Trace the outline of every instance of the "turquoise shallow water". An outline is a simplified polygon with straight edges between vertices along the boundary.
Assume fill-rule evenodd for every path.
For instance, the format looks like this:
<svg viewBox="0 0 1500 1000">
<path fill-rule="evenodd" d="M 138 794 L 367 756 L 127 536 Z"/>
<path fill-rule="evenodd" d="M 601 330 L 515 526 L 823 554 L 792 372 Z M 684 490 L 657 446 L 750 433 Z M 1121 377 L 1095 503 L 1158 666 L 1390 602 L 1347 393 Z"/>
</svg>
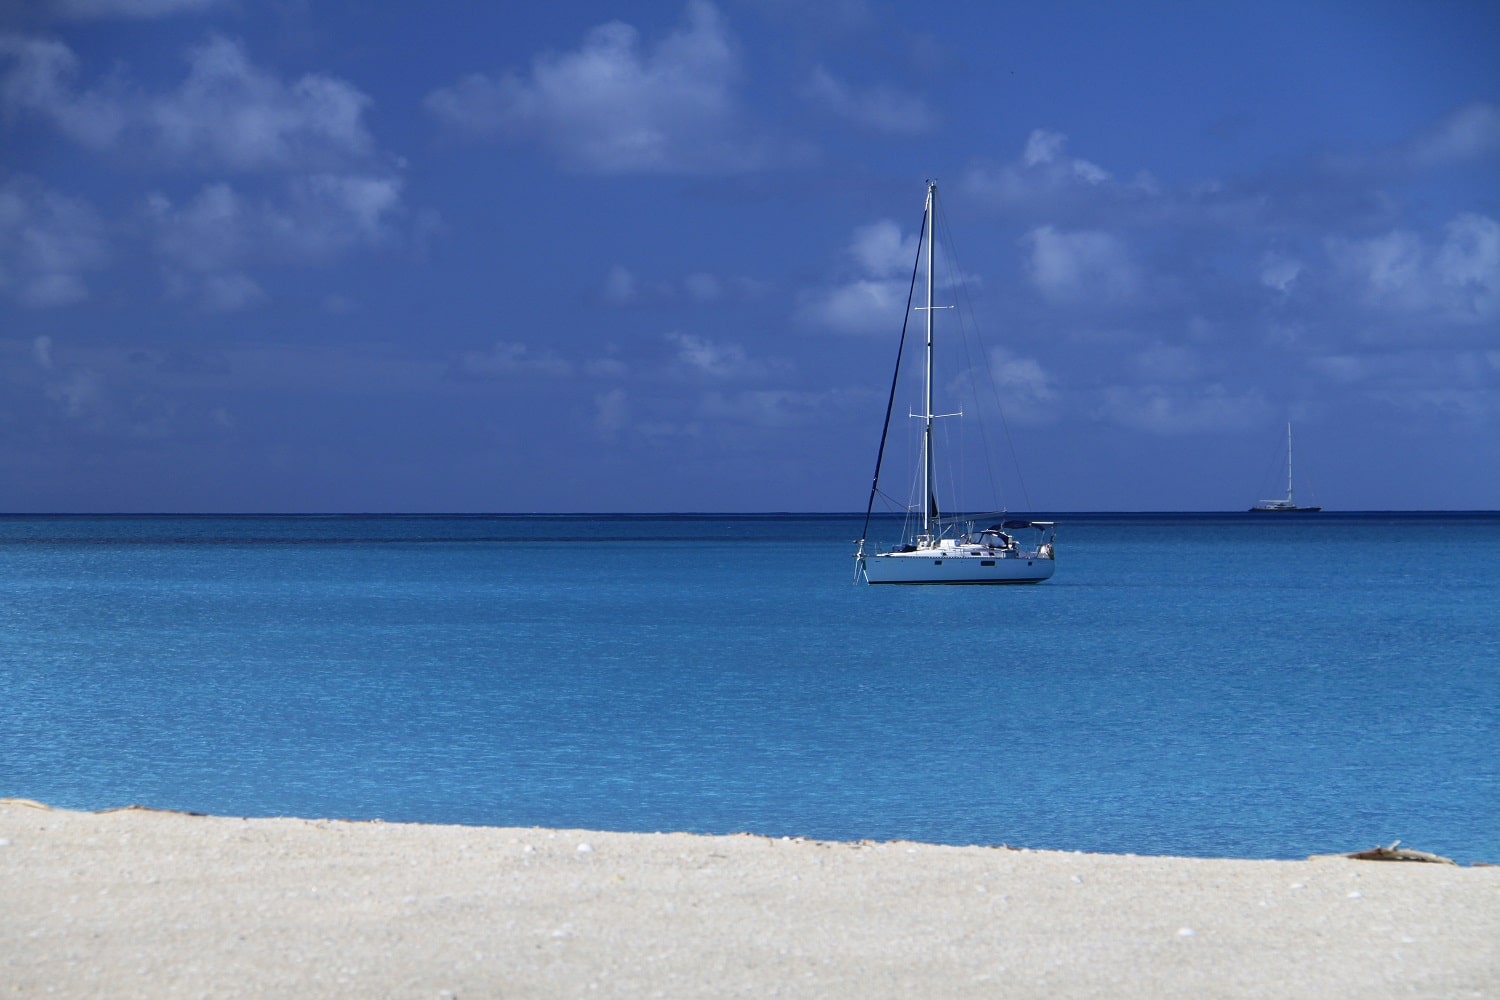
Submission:
<svg viewBox="0 0 1500 1000">
<path fill-rule="evenodd" d="M 1288 858 L 1395 841 L 1465 860 L 1500 860 L 1500 516 L 1327 514 L 1315 517 L 1076 515 L 1062 519 L 1057 577 L 1042 586 L 1009 588 L 870 588 L 851 585 L 856 517 L 0 517 L 0 792 L 87 810 L 129 803 L 234 815 L 278 814 L 454 823 L 920 840 L 1122 852 Z"/>
</svg>

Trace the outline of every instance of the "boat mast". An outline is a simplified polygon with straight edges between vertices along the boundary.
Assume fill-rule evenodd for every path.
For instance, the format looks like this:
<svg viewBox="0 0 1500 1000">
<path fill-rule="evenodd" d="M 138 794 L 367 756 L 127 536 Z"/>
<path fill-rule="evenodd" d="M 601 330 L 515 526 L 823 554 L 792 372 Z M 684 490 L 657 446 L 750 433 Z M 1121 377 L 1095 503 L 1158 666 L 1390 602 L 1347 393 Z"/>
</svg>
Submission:
<svg viewBox="0 0 1500 1000">
<path fill-rule="evenodd" d="M 934 487 L 933 426 L 933 248 L 935 232 L 934 207 L 936 183 L 929 179 L 925 211 L 927 219 L 928 241 L 926 252 L 926 335 L 924 397 L 923 478 L 923 530 L 925 535 L 932 537 L 937 510 L 933 493 Z"/>
<path fill-rule="evenodd" d="M 1292 452 L 1292 426 L 1290 422 L 1288 424 L 1288 453 L 1287 470 L 1288 476 L 1287 495 L 1287 499 L 1289 503 L 1293 502 Z"/>
</svg>

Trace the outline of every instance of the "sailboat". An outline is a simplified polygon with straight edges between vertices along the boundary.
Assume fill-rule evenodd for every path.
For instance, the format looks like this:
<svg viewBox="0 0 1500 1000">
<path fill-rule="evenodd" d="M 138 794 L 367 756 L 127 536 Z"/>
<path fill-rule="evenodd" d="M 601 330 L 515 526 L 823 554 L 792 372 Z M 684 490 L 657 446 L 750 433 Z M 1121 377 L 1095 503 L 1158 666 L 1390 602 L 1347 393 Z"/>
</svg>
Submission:
<svg viewBox="0 0 1500 1000">
<path fill-rule="evenodd" d="M 941 307 L 934 304 L 933 253 L 937 184 L 928 180 L 917 260 L 925 253 L 925 315 L 926 335 L 922 411 L 913 415 L 922 421 L 920 481 L 915 505 L 908 506 L 908 528 L 902 541 L 887 551 L 866 551 L 872 512 L 879 490 L 880 476 L 907 330 L 905 322 L 866 514 L 863 536 L 856 542 L 856 578 L 871 584 L 1012 584 L 1041 582 L 1053 576 L 1056 523 L 991 515 L 980 520 L 995 522 L 977 530 L 974 518 L 942 517 L 936 491 L 938 462 L 934 447 L 934 424 L 943 414 L 934 413 L 934 315 Z M 917 281 L 917 269 L 914 265 L 907 317 Z M 1026 531 L 1026 538 L 1011 533 Z"/>
<path fill-rule="evenodd" d="M 1292 470 L 1292 426 L 1290 421 L 1287 426 L 1287 489 L 1285 498 L 1264 500 L 1250 508 L 1250 512 L 1269 513 L 1314 513 L 1323 511 L 1321 506 L 1298 506 L 1294 500 Z"/>
</svg>

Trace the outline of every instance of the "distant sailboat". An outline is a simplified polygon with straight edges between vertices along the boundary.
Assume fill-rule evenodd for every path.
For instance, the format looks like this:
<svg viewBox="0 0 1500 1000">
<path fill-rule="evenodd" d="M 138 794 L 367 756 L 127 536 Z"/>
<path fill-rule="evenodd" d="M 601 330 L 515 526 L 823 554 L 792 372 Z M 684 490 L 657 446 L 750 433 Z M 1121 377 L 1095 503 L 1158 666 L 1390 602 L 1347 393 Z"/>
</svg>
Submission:
<svg viewBox="0 0 1500 1000">
<path fill-rule="evenodd" d="M 1287 429 L 1287 490 L 1285 498 L 1264 500 L 1250 508 L 1250 512 L 1275 513 L 1313 513 L 1322 511 L 1322 506 L 1298 506 L 1294 499 L 1292 471 L 1292 425 L 1288 422 Z"/>
<path fill-rule="evenodd" d="M 856 554 L 856 580 L 862 576 L 869 584 L 992 584 L 1041 582 L 1053 576 L 1055 526 L 1052 522 L 1002 518 L 989 526 L 976 531 L 972 522 L 941 517 L 935 488 L 937 463 L 934 451 L 934 421 L 941 416 L 933 411 L 934 311 L 933 292 L 933 255 L 936 183 L 928 181 L 922 231 L 926 264 L 926 339 L 923 411 L 914 415 L 922 420 L 920 493 L 915 506 L 908 508 L 909 515 L 920 510 L 920 519 L 910 518 L 911 534 L 890 551 L 866 553 L 866 536 L 859 539 Z M 865 523 L 867 537 L 871 512 L 879 490 L 880 468 L 890 424 L 891 407 L 889 403 Z M 1029 529 L 1040 533 L 1024 543 L 1009 532 Z M 913 271 L 913 293 L 917 273 Z M 892 404 L 896 387 L 893 379 Z"/>
</svg>

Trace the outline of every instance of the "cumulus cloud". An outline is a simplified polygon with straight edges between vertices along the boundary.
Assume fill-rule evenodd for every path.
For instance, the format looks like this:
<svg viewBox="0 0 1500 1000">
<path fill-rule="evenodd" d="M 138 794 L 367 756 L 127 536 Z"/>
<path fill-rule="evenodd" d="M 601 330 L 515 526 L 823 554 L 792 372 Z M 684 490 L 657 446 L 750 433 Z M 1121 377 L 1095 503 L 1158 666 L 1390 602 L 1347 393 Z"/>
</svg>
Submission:
<svg viewBox="0 0 1500 1000">
<path fill-rule="evenodd" d="M 1412 231 L 1396 230 L 1369 239 L 1330 238 L 1325 249 L 1339 274 L 1351 283 L 1367 305 L 1463 323 L 1486 321 L 1500 315 L 1500 221 L 1477 213 L 1463 213 L 1446 223 L 1441 241 L 1433 242 Z"/>
<path fill-rule="evenodd" d="M 30 308 L 69 306 L 90 297 L 84 278 L 85 273 L 104 265 L 108 255 L 104 226 L 88 203 L 55 193 L 34 182 L 18 179 L 0 185 L 0 294 L 9 295 Z"/>
<path fill-rule="evenodd" d="M 258 283 L 243 270 L 252 265 L 273 266 L 329 260 L 354 248 L 377 246 L 387 237 L 391 218 L 398 210 L 400 182 L 393 178 L 317 175 L 292 179 L 281 193 L 251 199 L 226 182 L 206 184 L 195 197 L 180 205 L 158 192 L 145 199 L 144 219 L 169 276 L 169 295 L 198 301 L 213 311 L 231 311 L 255 305 L 266 298 Z"/>
<path fill-rule="evenodd" d="M 1479 100 L 1457 109 L 1417 135 L 1398 149 L 1397 158 L 1412 168 L 1425 169 L 1475 161 L 1500 154 L 1500 106 Z"/>
<path fill-rule="evenodd" d="M 716 378 L 724 378 L 757 374 L 761 371 L 761 366 L 750 361 L 741 345 L 718 343 L 691 335 L 675 333 L 667 335 L 667 340 L 677 348 L 677 361 L 693 372 Z"/>
<path fill-rule="evenodd" d="M 1435 351 L 1425 344 L 1419 347 L 1351 354 L 1332 354 L 1310 359 L 1309 366 L 1321 376 L 1341 386 L 1358 386 L 1368 398 L 1378 400 L 1396 412 L 1424 414 L 1437 413 L 1462 420 L 1487 420 L 1500 413 L 1493 387 L 1494 376 L 1500 369 L 1500 351 L 1488 350 Z"/>
<path fill-rule="evenodd" d="M 323 262 L 354 249 L 376 246 L 387 240 L 401 211 L 402 182 L 392 161 L 380 155 L 363 121 L 370 100 L 349 83 L 320 73 L 287 80 L 253 63 L 241 42 L 216 34 L 186 51 L 187 75 L 175 86 L 153 93 L 131 84 L 123 67 L 94 87 L 79 82 L 80 62 L 70 48 L 56 41 L 0 35 L 0 110 L 39 119 L 84 148 L 174 170 L 235 176 L 233 181 L 211 180 L 189 197 L 152 192 L 143 197 L 142 228 L 161 260 L 170 296 L 219 312 L 246 308 L 269 297 L 249 267 Z M 102 257 L 85 209 L 56 197 L 32 200 L 32 212 L 51 218 L 22 228 L 34 250 L 43 233 L 71 233 L 72 251 L 43 254 L 50 266 L 9 266 L 11 291 L 32 304 L 64 304 L 87 295 L 79 272 Z M 174 5 L 119 2 L 73 6 L 78 16 L 156 16 Z M 0 255 L 6 254 L 4 222 L 0 220 Z"/>
<path fill-rule="evenodd" d="M 1049 225 L 1032 230 L 1022 241 L 1029 250 L 1028 273 L 1032 282 L 1045 297 L 1055 302 L 1073 304 L 1125 301 L 1133 297 L 1140 283 L 1139 270 L 1122 238 L 1108 232 L 1096 231 L 1063 232 Z"/>
<path fill-rule="evenodd" d="M 829 112 L 858 126 L 881 134 L 904 136 L 925 134 L 936 126 L 935 116 L 924 101 L 917 97 L 887 86 L 858 89 L 835 78 L 822 67 L 817 67 L 805 91 L 808 98 Z"/>
<path fill-rule="evenodd" d="M 740 171 L 760 165 L 768 159 L 764 146 L 740 138 L 734 89 L 741 72 L 726 25 L 713 5 L 696 0 L 686 7 L 686 24 L 654 45 L 643 46 L 638 29 L 617 20 L 593 29 L 578 50 L 536 56 L 528 72 L 493 77 L 477 73 L 427 96 L 427 109 L 445 123 L 470 133 L 539 145 L 574 170 L 603 173 Z"/>
<path fill-rule="evenodd" d="M 964 189 L 984 200 L 1010 209 L 1053 206 L 1061 199 L 1082 197 L 1097 198 L 1101 191 L 1118 197 L 1120 186 L 1107 170 L 1089 161 L 1067 155 L 1067 135 L 1047 129 L 1035 129 L 1029 135 L 1022 154 L 1017 160 L 995 166 L 976 165 L 966 172 L 963 181 Z"/>
<path fill-rule="evenodd" d="M 1302 270 L 1301 262 L 1293 258 L 1275 252 L 1268 252 L 1263 256 L 1260 272 L 1260 280 L 1262 285 L 1283 295 L 1290 294 Z"/>
<path fill-rule="evenodd" d="M 902 313 L 906 302 L 907 288 L 904 283 L 886 280 L 859 279 L 835 287 L 807 292 L 800 299 L 797 312 L 800 320 L 811 325 L 843 333 L 889 332 Z"/>
<path fill-rule="evenodd" d="M 253 65 L 240 42 L 215 34 L 188 51 L 188 74 L 178 89 L 158 95 L 142 94 L 116 79 L 96 89 L 79 89 L 74 82 L 79 70 L 77 57 L 63 43 L 10 36 L 0 39 L 0 56 L 9 57 L 10 68 L 0 80 L 0 98 L 10 110 L 41 116 L 74 141 L 94 150 L 122 150 L 172 165 L 248 171 L 330 168 L 368 160 L 374 145 L 362 119 L 370 100 L 352 85 L 329 76 L 310 74 L 288 83 Z"/>
<path fill-rule="evenodd" d="M 857 270 L 856 275 L 837 285 L 806 291 L 798 298 L 797 317 L 803 323 L 841 333 L 889 332 L 902 314 L 909 289 L 909 278 L 917 250 L 917 234 L 903 234 L 896 222 L 882 220 L 854 229 L 847 251 Z"/>
<path fill-rule="evenodd" d="M 318 257 L 332 255 L 355 246 L 374 246 L 389 236 L 389 222 L 399 207 L 402 183 L 397 177 L 318 174 L 299 178 L 291 182 L 286 207 L 275 214 L 274 225 L 286 244 L 307 256 Z"/>
<path fill-rule="evenodd" d="M 1037 423 L 1052 418 L 1058 394 L 1054 380 L 1036 359 L 1018 356 L 1003 348 L 993 348 L 988 355 L 989 373 L 1007 418 L 1022 423 Z"/>
<path fill-rule="evenodd" d="M 918 238 L 917 234 L 903 235 L 899 226 L 889 219 L 856 228 L 849 247 L 850 254 L 870 275 L 880 277 L 909 273 L 915 260 Z"/>
<path fill-rule="evenodd" d="M 1067 137 L 1061 133 L 1037 128 L 1029 135 L 1022 159 L 1024 167 L 1043 170 L 1051 178 L 1071 178 L 1089 184 L 1099 184 L 1111 179 L 1110 174 L 1102 168 L 1088 161 L 1066 156 Z"/>
<path fill-rule="evenodd" d="M 80 69 L 77 58 L 68 46 L 54 40 L 29 38 L 15 35 L 0 35 L 0 67 L 6 67 L 0 78 L 0 100 L 7 111 L 33 113 L 48 120 L 66 136 L 91 148 L 103 148 L 113 143 L 125 126 L 125 115 L 120 106 L 121 96 L 115 91 L 74 92 L 72 81 Z"/>
<path fill-rule="evenodd" d="M 156 239 L 159 253 L 177 266 L 202 271 L 223 269 L 242 259 L 253 239 L 253 212 L 230 184 L 215 183 L 206 186 L 188 203 L 179 208 L 163 194 L 152 194 L 146 198 L 146 214 Z"/>
</svg>

